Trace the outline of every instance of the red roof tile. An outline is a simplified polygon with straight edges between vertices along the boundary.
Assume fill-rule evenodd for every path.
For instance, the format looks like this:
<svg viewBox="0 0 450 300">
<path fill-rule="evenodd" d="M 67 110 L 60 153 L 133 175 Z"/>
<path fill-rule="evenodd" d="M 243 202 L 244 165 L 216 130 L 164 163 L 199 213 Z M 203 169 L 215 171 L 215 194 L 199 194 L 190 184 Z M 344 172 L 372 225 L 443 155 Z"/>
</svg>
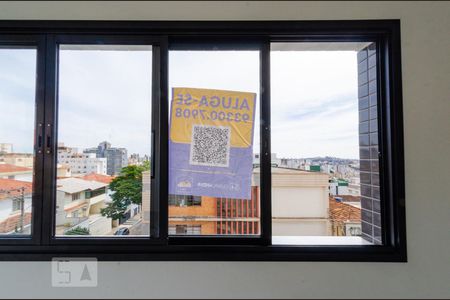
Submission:
<svg viewBox="0 0 450 300">
<path fill-rule="evenodd" d="M 20 226 L 20 220 L 21 216 L 20 213 L 15 213 L 17 214 L 11 215 L 5 219 L 0 221 L 0 233 L 8 233 L 13 231 Z M 31 222 L 31 216 L 32 218 L 31 212 L 25 212 L 23 221 L 23 225 L 25 226 L 30 224 Z"/>
<path fill-rule="evenodd" d="M 95 181 L 108 184 L 115 178 L 113 176 L 105 175 L 94 173 L 90 173 L 80 178 L 90 181 Z"/>
<path fill-rule="evenodd" d="M 22 172 L 27 172 L 27 171 L 31 172 L 33 170 L 30 168 L 24 167 L 12 165 L 13 164 L 0 164 L 0 173 L 5 173 Z"/>
<path fill-rule="evenodd" d="M 12 179 L 6 179 L 0 178 L 0 200 L 20 195 L 22 191 L 21 192 L 22 187 L 24 190 L 24 194 L 31 194 L 32 192 L 32 183 L 30 182 L 21 181 Z"/>
<path fill-rule="evenodd" d="M 329 197 L 329 209 L 330 219 L 332 222 L 336 222 L 340 223 L 348 221 L 355 222 L 361 222 L 361 209 L 357 207 L 341 202 L 337 202 L 333 197 Z"/>
</svg>

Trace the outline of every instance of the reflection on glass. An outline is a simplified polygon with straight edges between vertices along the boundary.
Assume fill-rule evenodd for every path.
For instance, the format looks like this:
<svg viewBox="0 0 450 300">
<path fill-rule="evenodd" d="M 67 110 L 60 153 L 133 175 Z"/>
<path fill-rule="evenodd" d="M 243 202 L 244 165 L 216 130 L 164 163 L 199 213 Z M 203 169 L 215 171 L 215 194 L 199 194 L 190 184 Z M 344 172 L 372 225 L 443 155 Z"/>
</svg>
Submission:
<svg viewBox="0 0 450 300">
<path fill-rule="evenodd" d="M 35 118 L 35 92 L 36 70 L 36 49 L 15 49 L 0 48 L 0 179 L 0 235 L 27 235 L 31 234 L 33 179 L 33 171 L 34 153 L 33 149 Z"/>
<path fill-rule="evenodd" d="M 256 235 L 260 234 L 258 164 L 257 155 L 259 148 L 259 51 L 171 51 L 169 55 L 170 117 L 169 162 L 169 235 Z"/>
<path fill-rule="evenodd" d="M 61 45 L 59 53 L 59 122 L 58 129 L 56 231 L 56 236 L 130 236 L 149 235 L 150 199 L 151 109 L 151 69 L 152 53 L 151 46 L 85 45 Z"/>
<path fill-rule="evenodd" d="M 363 217 L 369 213 L 363 190 L 363 176 L 367 175 L 363 167 L 366 157 L 360 156 L 365 151 L 369 152 L 369 147 L 361 141 L 362 134 L 366 134 L 367 120 L 361 117 L 368 108 L 368 95 L 362 93 L 368 80 L 368 47 L 368 43 L 273 43 L 271 54 L 271 128 L 272 170 L 272 231 L 274 244 L 370 244 L 374 239 L 363 236 L 364 222 Z M 373 75 L 371 80 L 375 80 L 375 66 L 370 66 Z M 360 68 L 363 64 L 367 67 L 364 71 Z M 378 176 L 378 169 L 372 174 Z M 378 164 L 377 157 L 374 163 Z"/>
</svg>

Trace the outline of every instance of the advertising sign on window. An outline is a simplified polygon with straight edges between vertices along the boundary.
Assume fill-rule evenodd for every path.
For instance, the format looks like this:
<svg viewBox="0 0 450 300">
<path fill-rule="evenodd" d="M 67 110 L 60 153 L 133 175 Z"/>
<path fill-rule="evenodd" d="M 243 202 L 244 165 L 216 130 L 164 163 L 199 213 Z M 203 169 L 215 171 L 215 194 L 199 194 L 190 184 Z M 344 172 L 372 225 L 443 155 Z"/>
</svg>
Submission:
<svg viewBox="0 0 450 300">
<path fill-rule="evenodd" d="M 202 196 L 247 199 L 251 198 L 252 150 L 253 143 L 255 108 L 256 98 L 256 93 L 220 90 L 189 88 L 173 88 L 171 107 L 169 149 L 169 194 Z"/>
</svg>

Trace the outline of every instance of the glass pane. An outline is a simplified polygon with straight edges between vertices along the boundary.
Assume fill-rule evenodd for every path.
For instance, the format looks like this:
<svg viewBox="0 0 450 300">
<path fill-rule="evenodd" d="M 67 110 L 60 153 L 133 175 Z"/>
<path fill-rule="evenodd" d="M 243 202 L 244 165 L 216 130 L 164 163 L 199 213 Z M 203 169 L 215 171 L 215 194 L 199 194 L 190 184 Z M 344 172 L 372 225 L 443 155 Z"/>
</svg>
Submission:
<svg viewBox="0 0 450 300">
<path fill-rule="evenodd" d="M 259 188 L 255 183 L 254 153 L 259 153 L 259 51 L 200 51 L 169 51 L 170 120 L 169 161 L 169 235 L 260 235 Z"/>
<path fill-rule="evenodd" d="M 273 43 L 271 51 L 271 113 L 272 185 L 272 228 L 274 244 L 362 244 L 381 243 L 378 167 L 378 154 L 376 76 L 376 64 L 375 45 L 370 43 Z"/>
<path fill-rule="evenodd" d="M 150 225 L 150 168 L 151 140 L 151 98 L 152 50 L 151 46 L 96 45 L 61 45 L 59 53 L 59 98 L 57 174 L 56 236 L 136 236 L 149 235 Z"/>
<path fill-rule="evenodd" d="M 0 48 L 0 179 L 0 235 L 31 235 L 31 229 L 33 184 L 34 142 L 35 113 L 36 53 L 36 49 L 15 49 Z"/>
</svg>

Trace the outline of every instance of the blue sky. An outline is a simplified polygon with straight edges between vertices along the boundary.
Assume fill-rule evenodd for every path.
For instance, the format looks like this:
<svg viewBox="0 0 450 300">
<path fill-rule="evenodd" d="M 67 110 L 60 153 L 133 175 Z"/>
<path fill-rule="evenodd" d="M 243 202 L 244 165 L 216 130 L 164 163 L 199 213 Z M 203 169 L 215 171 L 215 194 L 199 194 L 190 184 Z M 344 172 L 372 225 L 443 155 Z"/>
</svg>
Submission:
<svg viewBox="0 0 450 300">
<path fill-rule="evenodd" d="M 358 158 L 358 125 L 356 52 L 348 51 L 307 52 L 277 51 L 271 53 L 271 71 L 272 151 L 280 157 L 307 157 L 328 155 L 349 158 Z M 59 141 L 71 146 L 81 148 L 92 147 L 106 139 L 116 147 L 126 147 L 130 153 L 150 154 L 151 51 L 83 51 L 63 50 L 60 54 L 60 108 Z M 173 51 L 169 57 L 169 85 L 246 91 L 259 93 L 259 54 L 254 51 L 201 52 Z M 35 55 L 33 50 L 2 50 L 0 56 L 0 141 L 13 143 L 16 152 L 31 152 L 33 139 Z M 259 145 L 259 133 L 256 129 L 254 143 L 256 152 Z"/>
</svg>

